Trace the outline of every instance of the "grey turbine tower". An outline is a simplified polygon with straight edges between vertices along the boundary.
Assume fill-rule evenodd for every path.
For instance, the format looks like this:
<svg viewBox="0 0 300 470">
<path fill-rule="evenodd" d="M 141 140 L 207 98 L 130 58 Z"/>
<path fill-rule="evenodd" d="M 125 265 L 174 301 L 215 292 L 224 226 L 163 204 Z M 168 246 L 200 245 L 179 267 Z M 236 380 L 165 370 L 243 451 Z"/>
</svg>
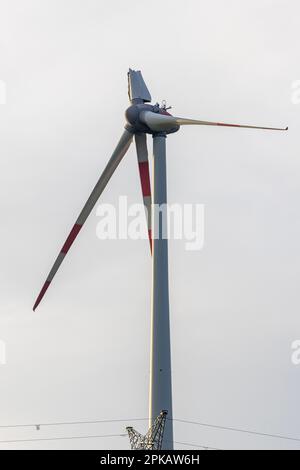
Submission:
<svg viewBox="0 0 300 470">
<path fill-rule="evenodd" d="M 151 105 L 151 97 L 140 71 L 134 71 L 130 69 L 128 75 L 129 97 L 131 105 L 126 111 L 126 123 L 124 132 L 111 157 L 79 216 L 60 252 L 33 306 L 34 311 L 39 305 L 61 264 L 95 205 L 127 151 L 134 137 L 136 146 L 142 192 L 147 221 L 153 272 L 152 279 L 150 384 L 149 411 L 149 431 L 146 436 L 142 436 L 131 428 L 127 428 L 133 448 L 160 449 L 173 449 L 172 396 L 171 363 L 171 353 L 169 307 L 168 256 L 168 242 L 164 229 L 166 225 L 166 216 L 165 211 L 161 211 L 158 216 L 150 209 L 167 203 L 166 152 L 166 136 L 176 132 L 185 125 L 216 126 L 283 131 L 288 129 L 223 123 L 181 118 L 172 116 L 165 105 Z M 147 144 L 146 137 L 148 133 L 153 136 L 153 196 L 151 192 Z"/>
</svg>

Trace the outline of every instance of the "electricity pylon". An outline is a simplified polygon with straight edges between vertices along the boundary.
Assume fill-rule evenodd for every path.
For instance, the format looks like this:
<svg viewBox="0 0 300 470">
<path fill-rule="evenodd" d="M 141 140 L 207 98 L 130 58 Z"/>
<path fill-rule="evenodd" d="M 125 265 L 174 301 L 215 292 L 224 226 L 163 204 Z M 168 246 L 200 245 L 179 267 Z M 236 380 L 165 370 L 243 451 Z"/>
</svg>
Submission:
<svg viewBox="0 0 300 470">
<path fill-rule="evenodd" d="M 132 450 L 162 450 L 163 439 L 165 424 L 167 416 L 167 411 L 163 410 L 156 419 L 154 423 L 150 428 L 146 435 L 144 436 L 135 430 L 131 427 L 127 427 L 126 429 L 128 433 Z"/>
</svg>

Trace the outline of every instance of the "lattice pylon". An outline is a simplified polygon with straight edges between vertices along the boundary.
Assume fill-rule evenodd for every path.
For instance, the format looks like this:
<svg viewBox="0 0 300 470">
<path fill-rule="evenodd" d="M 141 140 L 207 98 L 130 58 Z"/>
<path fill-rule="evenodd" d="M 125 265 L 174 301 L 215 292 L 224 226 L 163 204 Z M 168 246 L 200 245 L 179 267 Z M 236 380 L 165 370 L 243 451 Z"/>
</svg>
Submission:
<svg viewBox="0 0 300 470">
<path fill-rule="evenodd" d="M 161 450 L 162 448 L 164 431 L 166 419 L 168 412 L 165 410 L 163 410 L 156 419 L 145 436 L 144 436 L 135 430 L 131 427 L 127 427 L 126 429 L 128 433 L 132 450 Z"/>
</svg>

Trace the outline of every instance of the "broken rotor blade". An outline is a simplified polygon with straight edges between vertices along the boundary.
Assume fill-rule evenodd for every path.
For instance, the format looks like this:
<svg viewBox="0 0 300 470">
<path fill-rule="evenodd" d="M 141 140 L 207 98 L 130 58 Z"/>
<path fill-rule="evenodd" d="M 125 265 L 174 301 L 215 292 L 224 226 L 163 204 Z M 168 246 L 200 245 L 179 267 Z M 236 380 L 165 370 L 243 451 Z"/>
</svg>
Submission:
<svg viewBox="0 0 300 470">
<path fill-rule="evenodd" d="M 140 103 L 151 102 L 151 96 L 140 71 L 135 71 L 129 68 L 128 77 L 128 89 L 129 99 L 132 104 L 136 104 Z"/>
</svg>

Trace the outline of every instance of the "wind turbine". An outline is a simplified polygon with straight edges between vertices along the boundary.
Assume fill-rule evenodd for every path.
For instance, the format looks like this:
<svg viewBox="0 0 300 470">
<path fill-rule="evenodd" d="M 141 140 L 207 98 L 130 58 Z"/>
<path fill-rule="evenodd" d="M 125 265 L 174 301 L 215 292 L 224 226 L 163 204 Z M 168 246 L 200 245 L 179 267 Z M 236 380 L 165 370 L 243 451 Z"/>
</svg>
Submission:
<svg viewBox="0 0 300 470">
<path fill-rule="evenodd" d="M 33 311 L 37 308 L 45 294 L 61 264 L 95 205 L 130 146 L 134 137 L 135 141 L 144 204 L 146 209 L 150 247 L 152 254 L 152 287 L 151 332 L 150 386 L 149 409 L 149 421 L 150 429 L 147 435 L 147 448 L 156 448 L 154 442 L 149 444 L 149 436 L 160 435 L 158 446 L 167 449 L 173 449 L 172 394 L 171 356 L 169 310 L 168 253 L 168 241 L 162 232 L 162 227 L 166 227 L 166 215 L 163 211 L 160 220 L 155 217 L 151 216 L 151 207 L 159 207 L 167 202 L 166 165 L 166 135 L 177 132 L 183 125 L 217 126 L 280 131 L 288 130 L 288 128 L 278 128 L 233 124 L 181 118 L 170 115 L 165 105 L 151 105 L 151 96 L 140 71 L 135 71 L 130 69 L 128 73 L 128 90 L 131 106 L 125 111 L 126 121 L 125 129 L 109 161 L 81 212 L 58 256 L 34 304 Z M 148 153 L 146 137 L 147 133 L 153 136 L 153 197 L 151 193 Z M 129 427 L 131 433 L 135 432 Z"/>
</svg>

